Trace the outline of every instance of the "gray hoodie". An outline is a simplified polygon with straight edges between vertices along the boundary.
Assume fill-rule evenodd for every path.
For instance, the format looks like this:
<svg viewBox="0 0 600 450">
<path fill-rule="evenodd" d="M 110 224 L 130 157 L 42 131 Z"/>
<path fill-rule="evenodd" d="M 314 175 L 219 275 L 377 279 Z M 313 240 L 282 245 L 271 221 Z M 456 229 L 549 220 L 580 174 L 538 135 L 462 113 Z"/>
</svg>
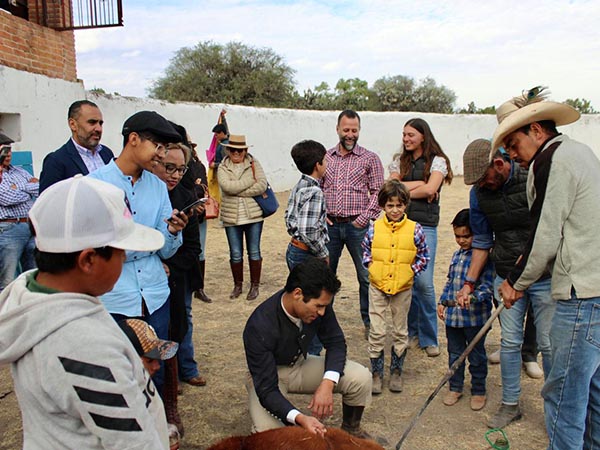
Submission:
<svg viewBox="0 0 600 450">
<path fill-rule="evenodd" d="M 20 276 L 0 294 L 0 366 L 10 363 L 16 393 L 22 413 L 24 434 L 23 449 L 168 449 L 168 436 L 163 404 L 136 351 L 97 298 L 78 293 L 59 293 L 49 294 L 29 291 L 27 282 L 37 271 L 30 271 Z"/>
</svg>

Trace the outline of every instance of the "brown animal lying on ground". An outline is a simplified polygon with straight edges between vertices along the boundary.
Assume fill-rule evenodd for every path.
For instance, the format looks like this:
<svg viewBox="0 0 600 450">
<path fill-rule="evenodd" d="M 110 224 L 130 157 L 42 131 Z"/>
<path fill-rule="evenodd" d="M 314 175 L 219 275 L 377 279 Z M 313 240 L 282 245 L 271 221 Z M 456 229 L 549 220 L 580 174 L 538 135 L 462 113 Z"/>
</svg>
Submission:
<svg viewBox="0 0 600 450">
<path fill-rule="evenodd" d="M 380 445 L 373 441 L 355 437 L 340 429 L 334 428 L 328 428 L 324 438 L 311 433 L 299 426 L 288 426 L 258 433 L 247 436 L 238 436 L 227 438 L 208 448 L 207 450 L 385 450 Z"/>
</svg>

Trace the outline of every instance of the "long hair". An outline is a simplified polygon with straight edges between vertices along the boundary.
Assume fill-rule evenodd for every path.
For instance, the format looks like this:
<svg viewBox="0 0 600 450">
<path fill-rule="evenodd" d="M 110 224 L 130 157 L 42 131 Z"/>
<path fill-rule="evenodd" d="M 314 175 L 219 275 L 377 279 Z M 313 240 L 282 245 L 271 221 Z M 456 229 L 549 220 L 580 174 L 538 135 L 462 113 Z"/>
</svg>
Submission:
<svg viewBox="0 0 600 450">
<path fill-rule="evenodd" d="M 425 120 L 418 118 L 412 118 L 403 127 L 410 126 L 423 135 L 424 139 L 422 145 L 423 151 L 423 155 L 425 159 L 424 181 L 427 182 L 429 180 L 432 162 L 435 156 L 439 156 L 444 158 L 446 162 L 448 173 L 444 180 L 447 184 L 451 183 L 453 176 L 450 161 L 435 138 L 428 124 Z M 412 157 L 411 152 L 406 151 L 403 144 L 400 155 L 400 179 L 403 180 L 408 174 L 411 168 L 411 161 Z M 394 158 L 399 157 L 397 153 Z"/>
</svg>

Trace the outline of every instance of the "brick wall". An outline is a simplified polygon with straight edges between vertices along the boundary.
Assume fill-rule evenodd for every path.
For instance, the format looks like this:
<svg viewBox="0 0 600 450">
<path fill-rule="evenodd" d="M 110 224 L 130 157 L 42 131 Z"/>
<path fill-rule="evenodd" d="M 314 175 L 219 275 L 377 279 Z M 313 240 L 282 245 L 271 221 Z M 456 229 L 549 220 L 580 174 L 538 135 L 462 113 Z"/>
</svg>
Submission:
<svg viewBox="0 0 600 450">
<path fill-rule="evenodd" d="M 73 31 L 59 31 L 39 25 L 32 21 L 27 21 L 0 10 L 0 64 L 20 70 L 44 75 L 55 78 L 59 78 L 69 81 L 77 81 L 74 35 Z M 36 15 L 30 10 L 30 20 L 36 20 Z"/>
</svg>

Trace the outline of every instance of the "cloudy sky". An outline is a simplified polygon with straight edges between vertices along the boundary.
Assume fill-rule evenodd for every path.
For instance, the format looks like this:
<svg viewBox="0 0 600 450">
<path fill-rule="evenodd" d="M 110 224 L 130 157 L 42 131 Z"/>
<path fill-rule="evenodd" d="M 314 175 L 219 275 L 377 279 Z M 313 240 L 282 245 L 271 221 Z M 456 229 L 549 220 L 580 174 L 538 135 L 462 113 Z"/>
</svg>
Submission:
<svg viewBox="0 0 600 450">
<path fill-rule="evenodd" d="M 450 1 L 432 0 L 409 1 L 401 0 L 216 0 L 209 2 L 202 0 L 123 0 L 125 27 L 76 31 L 78 75 L 88 89 L 96 87 L 128 96 L 147 97 L 147 88 L 162 75 L 175 51 L 184 46 L 190 47 L 201 41 L 211 40 L 220 43 L 239 41 L 252 46 L 269 47 L 282 56 L 296 72 L 295 78 L 300 92 L 325 80 L 333 87 L 338 79 L 358 77 L 372 83 L 382 76 L 405 75 L 418 79 L 429 76 L 457 93 L 457 108 L 473 101 L 480 107 L 499 104 L 527 88 L 542 84 L 550 87 L 552 100 L 580 97 L 590 100 L 595 109 L 600 110 L 600 0 L 454 0 Z"/>
</svg>

